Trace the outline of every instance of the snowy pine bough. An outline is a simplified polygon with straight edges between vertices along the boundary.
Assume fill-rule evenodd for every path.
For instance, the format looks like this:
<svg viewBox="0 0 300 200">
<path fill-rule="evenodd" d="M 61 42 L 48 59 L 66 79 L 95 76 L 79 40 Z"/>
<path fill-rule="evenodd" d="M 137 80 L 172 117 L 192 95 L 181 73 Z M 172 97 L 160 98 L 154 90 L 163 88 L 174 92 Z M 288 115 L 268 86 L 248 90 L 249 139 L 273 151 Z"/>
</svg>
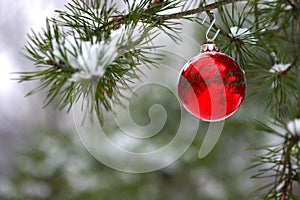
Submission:
<svg viewBox="0 0 300 200">
<path fill-rule="evenodd" d="M 131 82 L 139 77 L 138 72 L 138 66 L 143 64 L 149 66 L 156 65 L 156 61 L 160 57 L 151 50 L 157 48 L 150 43 L 157 35 L 152 23 L 144 23 L 137 20 L 120 19 L 120 24 L 117 17 L 125 14 L 130 17 L 129 12 L 134 16 L 139 14 L 141 8 L 137 5 L 133 5 L 128 9 L 121 12 L 116 9 L 116 5 L 111 1 L 92 1 L 90 5 L 81 0 L 74 0 L 66 5 L 66 11 L 57 11 L 60 17 L 46 20 L 46 28 L 40 33 L 33 32 L 29 36 L 29 41 L 25 48 L 25 55 L 35 63 L 38 70 L 33 72 L 27 72 L 21 73 L 20 81 L 37 80 L 41 81 L 40 86 L 28 94 L 31 94 L 42 89 L 49 88 L 46 99 L 45 105 L 47 105 L 55 98 L 59 99 L 58 107 L 61 109 L 68 107 L 68 111 L 76 101 L 83 97 L 89 111 L 96 111 L 100 120 L 102 119 L 101 114 L 101 108 L 104 106 L 107 111 L 111 109 L 111 100 L 116 102 L 120 101 L 121 92 L 117 87 L 127 88 L 127 81 Z"/>
<path fill-rule="evenodd" d="M 65 10 L 57 12 L 59 17 L 46 20 L 46 28 L 40 33 L 32 32 L 29 36 L 29 40 L 25 48 L 25 55 L 36 64 L 37 71 L 21 73 L 20 81 L 39 80 L 41 84 L 28 94 L 31 94 L 43 89 L 48 90 L 45 102 L 45 107 L 56 98 L 59 109 L 67 108 L 68 112 L 76 101 L 82 98 L 86 108 L 91 112 L 96 112 L 101 122 L 102 118 L 102 109 L 111 110 L 111 103 L 122 103 L 122 90 L 128 88 L 128 84 L 133 82 L 140 77 L 142 73 L 139 69 L 140 65 L 157 66 L 162 56 L 155 51 L 160 45 L 154 44 L 154 39 L 160 34 L 165 34 L 176 42 L 180 42 L 180 28 L 181 22 L 177 19 L 184 19 L 197 22 L 201 18 L 198 14 L 239 0 L 225 0 L 219 3 L 196 4 L 192 1 L 169 0 L 165 1 L 157 1 L 147 0 L 133 1 L 123 0 L 124 8 L 120 9 L 113 0 L 93 0 L 89 1 L 81 0 L 73 0 L 65 5 Z M 234 38 L 240 41 L 245 39 L 245 44 L 255 44 L 256 40 L 249 29 L 242 28 L 244 24 L 237 24 L 230 29 L 231 33 L 228 33 L 229 39 Z M 245 62 L 241 53 L 236 55 L 238 61 Z M 230 46 L 229 52 L 234 52 Z"/>
<path fill-rule="evenodd" d="M 56 99 L 58 103 L 58 108 L 70 110 L 74 103 L 82 99 L 84 110 L 90 113 L 96 112 L 98 118 L 102 123 L 103 108 L 110 111 L 112 102 L 122 104 L 123 89 L 129 88 L 129 83 L 135 83 L 143 73 L 139 70 L 141 65 L 158 67 L 162 55 L 158 54 L 155 50 L 162 47 L 153 40 L 160 34 L 166 34 L 173 42 L 181 43 L 181 20 L 187 20 L 196 24 L 203 20 L 203 15 L 198 14 L 214 11 L 218 19 L 211 32 L 221 29 L 219 34 L 215 41 L 221 48 L 222 52 L 234 58 L 240 66 L 246 70 L 249 93 L 258 96 L 270 117 L 270 126 L 267 122 L 254 121 L 255 128 L 261 132 L 266 132 L 281 138 L 282 142 L 276 146 L 265 147 L 268 151 L 254 159 L 255 165 L 258 169 L 258 175 L 253 177 L 270 176 L 273 182 L 266 186 L 267 190 L 265 199 L 294 199 L 293 184 L 300 182 L 300 144 L 299 128 L 300 106 L 300 66 L 299 46 L 300 9 L 299 0 L 284 1 L 278 0 L 251 1 L 237 0 L 204 1 L 200 0 L 141 0 L 137 1 L 129 0 L 118 1 L 108 0 L 73 0 L 66 4 L 64 11 L 57 11 L 59 17 L 46 20 L 46 28 L 38 33 L 32 32 L 26 45 L 24 54 L 35 63 L 35 71 L 29 72 L 20 72 L 19 82 L 39 80 L 39 86 L 28 95 L 41 90 L 46 90 L 45 106 Z M 273 126 L 278 126 L 284 129 L 284 133 L 278 133 Z M 125 4 L 123 8 L 116 6 L 116 2 Z M 274 171 L 264 167 L 272 164 Z M 209 21 L 205 26 L 209 27 Z"/>
</svg>

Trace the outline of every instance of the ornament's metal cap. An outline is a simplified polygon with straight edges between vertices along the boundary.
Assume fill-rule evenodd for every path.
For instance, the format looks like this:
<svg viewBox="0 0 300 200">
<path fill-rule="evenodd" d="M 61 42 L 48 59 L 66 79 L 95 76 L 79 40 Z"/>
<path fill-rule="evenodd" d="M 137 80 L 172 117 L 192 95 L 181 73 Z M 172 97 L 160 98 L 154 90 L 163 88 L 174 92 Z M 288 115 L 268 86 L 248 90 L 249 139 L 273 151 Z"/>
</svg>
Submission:
<svg viewBox="0 0 300 200">
<path fill-rule="evenodd" d="M 216 44 L 212 43 L 209 43 L 201 45 L 200 53 L 201 51 L 201 53 L 205 52 L 209 52 L 213 51 L 220 52 L 220 49 Z"/>
</svg>

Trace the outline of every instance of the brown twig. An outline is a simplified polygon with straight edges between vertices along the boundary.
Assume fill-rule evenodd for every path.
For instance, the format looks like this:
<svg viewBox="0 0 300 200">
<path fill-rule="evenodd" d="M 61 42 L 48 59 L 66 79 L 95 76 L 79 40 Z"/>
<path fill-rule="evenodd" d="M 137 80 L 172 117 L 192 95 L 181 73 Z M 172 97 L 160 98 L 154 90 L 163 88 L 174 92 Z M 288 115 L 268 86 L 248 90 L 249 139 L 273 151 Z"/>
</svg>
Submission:
<svg viewBox="0 0 300 200">
<path fill-rule="evenodd" d="M 177 19 L 183 18 L 183 17 L 191 15 L 197 14 L 215 9 L 230 3 L 245 1 L 246 0 L 223 0 L 205 6 L 194 9 L 189 10 L 167 15 L 155 15 L 147 14 L 147 10 L 152 8 L 154 4 L 153 3 L 147 8 L 143 14 L 142 13 L 141 19 L 149 19 L 159 24 L 160 24 L 168 20 Z M 117 22 L 117 24 L 121 24 L 125 22 L 123 21 L 128 17 L 128 13 L 127 15 L 124 15 L 116 16 L 108 23 L 99 28 L 100 30 L 108 26 L 114 26 Z M 160 0 L 159 1 L 155 1 L 155 6 L 158 5 L 158 2 L 163 2 Z M 223 33 L 220 34 L 224 34 L 224 31 Z"/>
<path fill-rule="evenodd" d="M 300 142 L 299 137 L 299 136 L 296 132 L 295 135 L 289 136 L 287 136 L 287 141 L 286 148 L 287 153 L 286 156 L 287 171 L 288 169 L 287 176 L 287 177 L 285 181 L 286 182 L 283 187 L 284 190 L 286 190 L 285 193 L 288 194 L 292 194 L 293 192 L 293 183 L 295 179 L 294 178 L 296 175 L 294 171 L 293 170 L 292 158 L 293 156 L 293 148 Z"/>
<path fill-rule="evenodd" d="M 281 196 L 280 200 L 286 200 L 286 198 L 288 198 L 291 191 L 290 190 L 291 186 L 292 188 L 292 174 L 291 157 L 291 146 L 288 135 L 286 138 L 285 145 L 286 146 L 283 153 L 283 159 L 282 164 L 284 165 L 283 168 L 282 172 L 281 172 L 283 176 L 285 175 L 286 177 L 282 180 L 284 181 L 283 185 L 281 189 Z"/>
<path fill-rule="evenodd" d="M 158 15 L 153 16 L 145 15 L 145 17 L 150 17 L 154 20 L 162 22 L 163 21 L 174 19 L 179 19 L 185 16 L 187 16 L 197 14 L 215 9 L 227 4 L 241 1 L 245 1 L 243 0 L 222 0 L 206 6 L 181 12 L 167 15 L 160 16 Z"/>
<path fill-rule="evenodd" d="M 152 8 L 155 7 L 164 2 L 164 0 L 155 0 L 151 3 L 149 3 L 148 8 Z"/>
<path fill-rule="evenodd" d="M 58 70 L 60 70 L 66 72 L 74 73 L 79 72 L 79 69 L 77 69 L 67 66 L 63 63 L 61 62 L 57 63 L 53 61 L 49 60 L 47 60 L 46 59 L 45 64 L 50 65 L 54 67 Z"/>
<path fill-rule="evenodd" d="M 280 200 L 287 200 L 289 197 L 293 192 L 293 183 L 295 174 L 294 174 L 293 170 L 293 166 L 291 158 L 293 153 L 293 149 L 295 145 L 296 145 L 300 142 L 300 138 L 299 135 L 295 134 L 296 135 L 286 135 L 285 140 L 283 144 L 283 148 L 279 165 L 278 166 L 276 171 L 275 182 L 274 191 L 277 193 L 277 189 L 280 196 Z M 283 187 L 279 188 L 278 188 L 281 184 L 282 186 Z M 275 199 L 277 199 L 277 195 L 276 195 Z"/>
<path fill-rule="evenodd" d="M 298 99 L 296 108 L 297 113 L 297 117 L 300 117 L 300 74 L 299 57 L 299 45 L 297 41 L 297 31 L 298 27 L 299 17 L 298 9 L 293 7 L 293 11 L 292 28 L 291 33 L 292 41 L 292 45 L 294 56 L 294 66 L 296 66 L 297 73 L 298 91 Z"/>
</svg>

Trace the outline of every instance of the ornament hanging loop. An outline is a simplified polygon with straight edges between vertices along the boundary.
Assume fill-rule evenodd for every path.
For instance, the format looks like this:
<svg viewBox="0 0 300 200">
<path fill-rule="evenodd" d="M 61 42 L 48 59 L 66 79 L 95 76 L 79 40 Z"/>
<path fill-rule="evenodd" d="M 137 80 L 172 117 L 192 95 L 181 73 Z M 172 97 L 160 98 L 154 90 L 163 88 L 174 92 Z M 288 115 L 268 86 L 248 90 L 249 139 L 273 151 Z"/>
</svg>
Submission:
<svg viewBox="0 0 300 200">
<path fill-rule="evenodd" d="M 216 21 L 215 13 L 211 12 L 208 13 L 212 16 L 212 19 L 209 27 L 206 32 L 206 38 L 207 42 L 214 42 L 214 41 L 218 35 L 220 31 L 220 29 L 217 29 L 217 30 L 214 36 L 211 38 L 208 37 L 209 32 L 211 31 Z M 207 13 L 206 15 L 201 23 L 204 24 L 204 23 L 208 17 L 209 16 Z"/>
</svg>

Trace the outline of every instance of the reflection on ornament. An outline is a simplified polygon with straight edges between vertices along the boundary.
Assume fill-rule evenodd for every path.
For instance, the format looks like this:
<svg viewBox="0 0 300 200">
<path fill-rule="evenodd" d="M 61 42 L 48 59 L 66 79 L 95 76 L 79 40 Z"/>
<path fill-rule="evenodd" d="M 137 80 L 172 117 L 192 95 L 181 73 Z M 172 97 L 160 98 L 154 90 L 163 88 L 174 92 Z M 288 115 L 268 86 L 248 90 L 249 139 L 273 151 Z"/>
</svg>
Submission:
<svg viewBox="0 0 300 200">
<path fill-rule="evenodd" d="M 196 56 L 187 62 L 180 73 L 178 84 L 178 95 L 181 102 L 186 109 L 187 110 L 196 117 L 204 121 L 219 121 L 228 118 L 238 110 L 245 97 L 246 89 L 244 72 L 234 60 L 228 56 L 220 52 L 219 48 L 214 44 L 204 44 L 201 49 L 201 53 Z"/>
</svg>

